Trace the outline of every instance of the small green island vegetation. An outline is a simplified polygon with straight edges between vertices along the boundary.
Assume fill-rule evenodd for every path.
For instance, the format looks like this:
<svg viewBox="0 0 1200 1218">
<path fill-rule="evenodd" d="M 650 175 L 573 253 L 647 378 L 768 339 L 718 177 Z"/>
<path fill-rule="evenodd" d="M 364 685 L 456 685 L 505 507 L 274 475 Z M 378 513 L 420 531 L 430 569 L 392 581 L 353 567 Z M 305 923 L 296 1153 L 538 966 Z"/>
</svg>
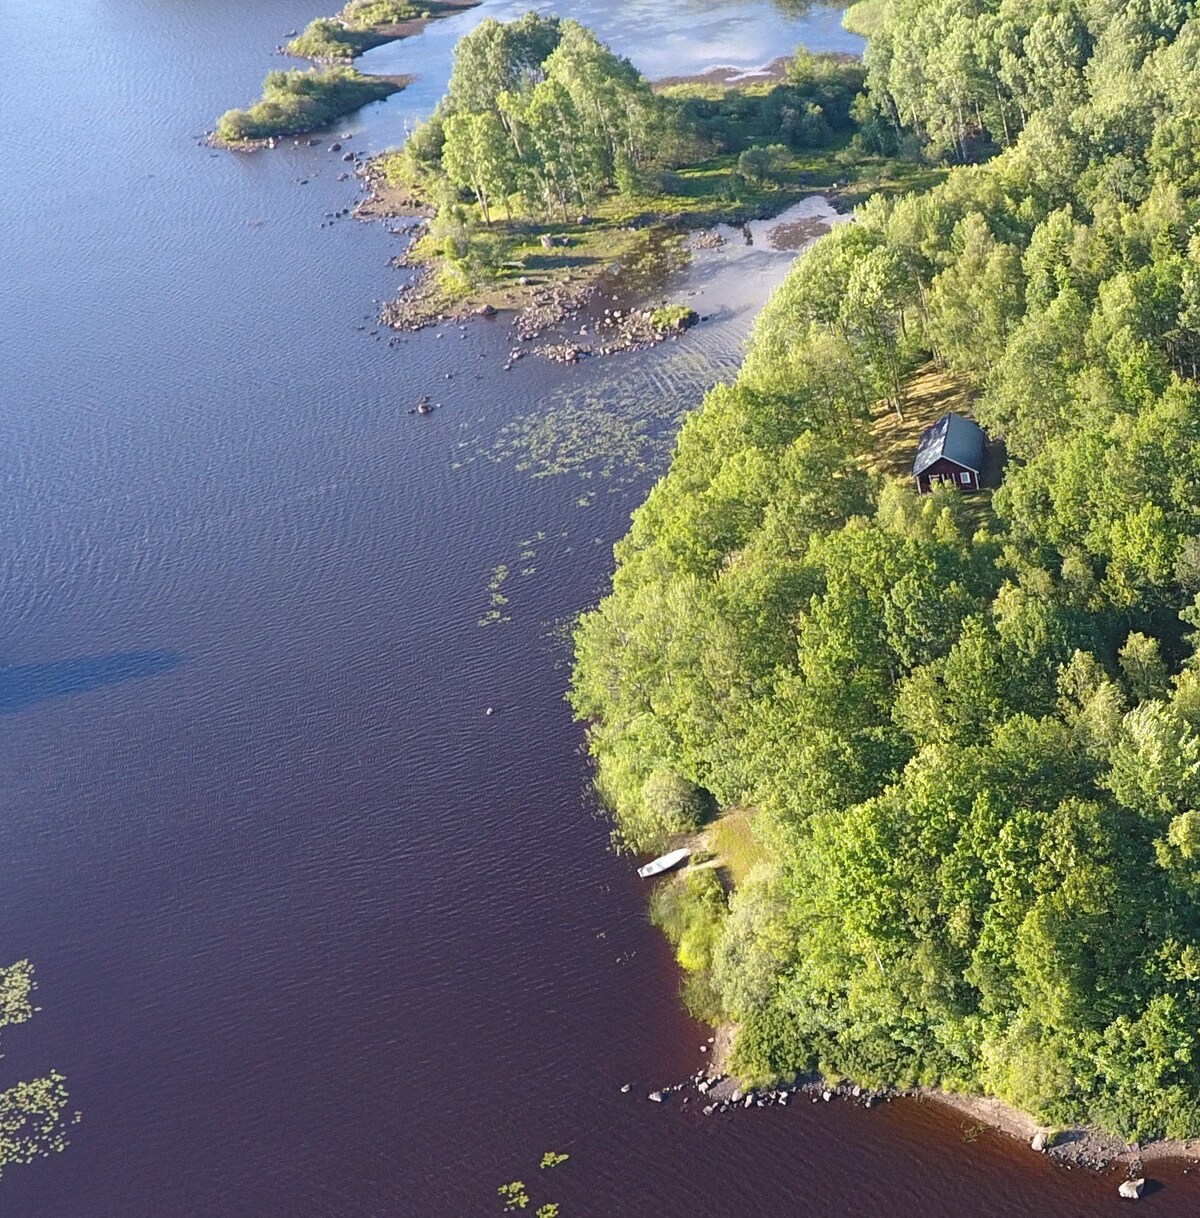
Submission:
<svg viewBox="0 0 1200 1218">
<path fill-rule="evenodd" d="M 429 271 L 412 299 L 415 310 L 435 317 L 463 303 L 512 304 L 522 287 L 594 276 L 617 261 L 634 262 L 638 252 L 661 240 L 663 226 L 693 228 L 776 213 L 797 198 L 841 179 L 880 186 L 896 175 L 931 172 L 913 158 L 899 159 L 883 120 L 862 110 L 863 65 L 849 58 L 798 53 L 773 74 L 731 85 L 702 80 L 652 85 L 578 22 L 530 14 L 508 24 L 488 19 L 458 42 L 447 93 L 430 118 L 413 132 L 402 149 L 379 158 L 374 168 L 383 210 L 414 210 L 432 217 L 427 230 L 408 252 L 408 261 Z"/>
<path fill-rule="evenodd" d="M 369 49 L 419 32 L 424 23 L 476 5 L 480 0 L 431 0 L 427 3 L 412 3 L 408 0 L 352 0 L 335 17 L 314 19 L 301 33 L 286 44 L 283 49 L 289 55 L 327 63 L 348 62 Z"/>
<path fill-rule="evenodd" d="M 261 99 L 246 110 L 231 109 L 219 118 L 213 137 L 216 143 L 232 147 L 252 145 L 277 137 L 300 134 L 315 130 L 374 101 L 380 100 L 402 89 L 405 83 L 397 79 L 365 75 L 345 66 L 332 66 L 324 69 L 273 71 L 266 76 Z"/>
<path fill-rule="evenodd" d="M 63 1150 L 67 1143 L 67 1129 L 80 1118 L 68 1113 L 68 1096 L 63 1075 L 54 1070 L 42 1076 L 19 1083 L 0 1091 L 0 1177 L 9 1167 L 30 1163 L 36 1158 Z M 35 1011 L 32 999 L 36 989 L 32 965 L 27 961 L 20 961 L 12 965 L 0 968 L 0 1029 L 21 1024 L 32 1018 Z"/>
<path fill-rule="evenodd" d="M 873 7 L 864 98 L 850 107 L 859 129 L 948 173 L 930 187 L 872 199 L 806 253 L 759 317 L 743 368 L 684 422 L 671 464 L 618 545 L 611 593 L 579 622 L 571 699 L 588 732 L 599 788 L 626 849 L 653 853 L 701 832 L 721 863 L 659 882 L 652 914 L 676 942 L 693 1011 L 736 1026 L 731 1067 L 751 1083 L 813 1071 L 875 1085 L 928 1085 L 998 1097 L 1052 1124 L 1094 1123 L 1131 1140 L 1200 1135 L 1200 154 L 1200 25 L 1192 3 L 977 0 L 889 0 Z M 952 401 L 983 424 L 1008 463 L 991 490 L 918 496 L 907 473 L 919 432 Z M 432 166 L 450 131 L 494 131 L 510 117 L 457 100 L 417 142 Z M 627 136 L 613 129 L 614 181 L 655 173 L 667 137 Z M 560 161 L 552 179 L 530 178 L 529 198 L 582 205 Z M 654 114 L 646 89 L 625 72 L 622 116 Z M 828 106 L 821 117 L 834 131 L 847 110 Z M 482 185 L 503 212 L 505 190 Z"/>
</svg>

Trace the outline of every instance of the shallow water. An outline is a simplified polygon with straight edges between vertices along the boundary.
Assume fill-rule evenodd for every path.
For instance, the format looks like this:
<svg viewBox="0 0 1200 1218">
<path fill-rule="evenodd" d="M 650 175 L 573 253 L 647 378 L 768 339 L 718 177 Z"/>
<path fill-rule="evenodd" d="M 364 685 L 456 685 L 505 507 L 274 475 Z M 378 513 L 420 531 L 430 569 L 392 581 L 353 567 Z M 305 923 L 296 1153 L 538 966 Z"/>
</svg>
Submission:
<svg viewBox="0 0 1200 1218">
<path fill-rule="evenodd" d="M 644 888 L 607 847 L 565 702 L 563 624 L 604 587 L 614 540 L 665 458 L 674 419 L 737 362 L 753 315 L 788 263 L 764 243 L 712 251 L 663 290 L 694 299 L 710 320 L 681 340 L 641 354 L 567 368 L 527 360 L 501 373 L 510 338 L 504 321 L 412 335 L 392 349 L 373 330 L 374 305 L 397 287 L 386 227 L 321 219 L 356 198 L 336 155 L 302 146 L 247 157 L 212 153 L 195 139 L 223 108 L 252 98 L 284 35 L 326 9 L 318 0 L 77 0 L 0 6 L 9 134 L 0 146 L 6 292 L 0 300 L 0 436 L 4 455 L 3 663 L 0 675 L 0 842 L 6 861 L 0 952 L 36 961 L 42 1012 L 5 1038 L 4 1081 L 58 1066 L 83 1117 L 67 1153 L 5 1174 L 4 1212 L 34 1218 L 464 1217 L 499 1212 L 496 1185 L 522 1177 L 570 1218 L 697 1213 L 1094 1214 L 1116 1204 L 1112 1181 L 1077 1180 L 987 1134 L 967 1145 L 958 1119 L 924 1107 L 794 1106 L 718 1121 L 642 1099 L 645 1091 L 697 1068 L 701 1031 L 680 1012 L 670 954 L 644 920 Z M 853 46 L 828 9 L 786 20 L 766 4 L 570 6 L 652 76 L 721 64 L 753 68 L 808 36 L 815 46 Z M 363 150 L 393 143 L 442 89 L 452 41 L 475 21 L 524 7 L 487 4 L 409 43 L 372 52 L 373 70 L 421 70 L 418 84 L 343 126 Z M 1146 1204 L 1185 1213 L 1199 1195 L 1181 1175 L 1161 1172 L 1168 1186 Z M 492 571 L 503 562 L 509 622 L 481 629 Z M 552 1147 L 573 1158 L 544 1177 L 535 1164 Z M 441 403 L 428 419 L 407 414 L 422 392 Z"/>
</svg>

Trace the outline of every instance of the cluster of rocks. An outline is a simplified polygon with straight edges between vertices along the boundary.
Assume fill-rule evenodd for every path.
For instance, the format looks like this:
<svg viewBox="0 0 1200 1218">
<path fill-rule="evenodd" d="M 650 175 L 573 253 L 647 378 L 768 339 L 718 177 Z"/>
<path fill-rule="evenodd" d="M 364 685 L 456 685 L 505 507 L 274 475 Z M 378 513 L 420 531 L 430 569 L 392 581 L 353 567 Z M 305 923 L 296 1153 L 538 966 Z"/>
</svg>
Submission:
<svg viewBox="0 0 1200 1218">
<path fill-rule="evenodd" d="M 521 341 L 532 341 L 540 337 L 543 331 L 566 320 L 576 318 L 583 307 L 591 297 L 593 289 L 589 287 L 582 288 L 567 284 L 555 284 L 536 290 L 530 303 L 521 310 L 513 323 L 518 337 Z"/>
<path fill-rule="evenodd" d="M 351 210 L 348 206 L 335 211 L 323 213 L 323 218 L 319 227 L 323 228 L 334 223 L 338 219 L 350 216 Z"/>
<path fill-rule="evenodd" d="M 534 348 L 534 354 L 554 362 L 565 364 L 573 364 L 578 362 L 581 357 L 592 353 L 590 348 L 578 345 L 568 340 L 560 343 L 544 344 Z"/>
<path fill-rule="evenodd" d="M 655 310 L 645 309 L 624 311 L 620 309 L 605 309 L 604 314 L 596 323 L 598 332 L 604 338 L 596 349 L 596 354 L 610 354 L 616 352 L 642 349 L 676 336 L 701 319 L 693 310 L 679 317 L 665 327 L 655 322 Z"/>
<path fill-rule="evenodd" d="M 819 1079 L 798 1080 L 765 1088 L 744 1090 L 726 1074 L 701 1070 L 684 1082 L 658 1089 L 649 1093 L 647 1099 L 652 1102 L 663 1103 L 675 1095 L 682 1095 L 682 1104 L 690 1104 L 693 1092 L 705 1101 L 700 1110 L 707 1117 L 736 1110 L 782 1106 L 808 1098 L 811 1103 L 830 1102 L 835 1099 L 850 1100 L 868 1109 L 881 1100 L 890 1100 L 893 1093 L 870 1090 L 857 1085 L 847 1084 L 830 1085 Z M 620 1089 L 628 1093 L 632 1088 L 627 1084 Z"/>
<path fill-rule="evenodd" d="M 693 249 L 711 249 L 718 248 L 726 244 L 726 238 L 716 229 L 702 231 L 694 235 L 690 242 Z"/>
</svg>

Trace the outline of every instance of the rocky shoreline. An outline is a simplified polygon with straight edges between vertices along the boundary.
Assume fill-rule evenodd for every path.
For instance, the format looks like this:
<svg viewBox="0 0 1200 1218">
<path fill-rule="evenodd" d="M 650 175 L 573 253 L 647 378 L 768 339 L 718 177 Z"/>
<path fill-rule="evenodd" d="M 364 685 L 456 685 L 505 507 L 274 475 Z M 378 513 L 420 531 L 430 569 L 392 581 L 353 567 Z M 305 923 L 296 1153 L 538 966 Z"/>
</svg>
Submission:
<svg viewBox="0 0 1200 1218">
<path fill-rule="evenodd" d="M 399 332 L 411 332 L 446 323 L 461 324 L 473 318 L 494 318 L 505 312 L 510 313 L 514 340 L 504 371 L 529 354 L 559 363 L 572 364 L 589 357 L 641 350 L 679 336 L 702 319 L 694 310 L 678 307 L 667 321 L 656 308 L 620 308 L 618 295 L 611 295 L 612 305 L 600 306 L 606 296 L 598 280 L 578 282 L 568 278 L 544 284 L 517 283 L 523 291 L 517 296 L 490 296 L 481 303 L 474 299 L 450 303 L 421 290 L 431 271 L 417 265 L 417 278 L 394 299 L 381 306 L 379 323 Z M 413 267 L 406 252 L 391 261 L 395 267 Z M 717 234 L 713 234 L 716 244 L 724 240 Z M 552 332 L 548 342 L 538 342 Z"/>
<path fill-rule="evenodd" d="M 865 1109 L 899 1100 L 936 1103 L 968 1118 L 971 1124 L 964 1128 L 964 1137 L 970 1140 L 986 1127 L 1023 1142 L 1031 1152 L 1044 1155 L 1064 1169 L 1119 1173 L 1123 1181 L 1121 1195 L 1135 1200 L 1133 1184 L 1142 1179 L 1147 1162 L 1171 1160 L 1188 1164 L 1183 1170 L 1186 1175 L 1192 1166 L 1200 1166 L 1200 1140 L 1159 1140 L 1148 1144 L 1128 1143 L 1096 1127 L 1057 1129 L 1039 1124 L 1033 1117 L 995 1098 L 951 1093 L 935 1088 L 870 1088 L 848 1081 L 832 1082 L 814 1074 L 762 1087 L 745 1087 L 729 1074 L 726 1063 L 733 1030 L 726 1025 L 700 1047 L 711 1061 L 686 1079 L 651 1090 L 643 1095 L 647 1101 L 660 1104 L 675 1103 L 708 1119 L 741 1111 L 803 1103 L 849 1102 Z M 628 1082 L 620 1087 L 622 1093 L 637 1094 Z"/>
</svg>

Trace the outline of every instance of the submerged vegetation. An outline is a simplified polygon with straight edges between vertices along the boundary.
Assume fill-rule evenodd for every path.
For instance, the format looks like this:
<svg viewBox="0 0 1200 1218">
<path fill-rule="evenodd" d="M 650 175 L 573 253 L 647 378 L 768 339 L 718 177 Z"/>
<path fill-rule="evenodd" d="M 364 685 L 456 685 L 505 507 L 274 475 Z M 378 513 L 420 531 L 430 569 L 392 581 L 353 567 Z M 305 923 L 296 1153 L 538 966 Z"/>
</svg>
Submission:
<svg viewBox="0 0 1200 1218">
<path fill-rule="evenodd" d="M 818 1069 L 869 1083 L 926 1083 L 994 1094 L 1055 1124 L 1092 1121 L 1132 1139 L 1200 1134 L 1200 347 L 1200 27 L 1191 4 L 889 0 L 867 52 L 868 95 L 853 104 L 858 146 L 959 165 L 929 190 L 871 200 L 806 254 L 759 318 L 746 361 L 734 384 L 717 386 L 681 429 L 672 463 L 619 544 L 611 594 L 578 625 L 572 702 L 588 728 L 600 788 L 627 848 L 652 851 L 711 811 L 658 796 L 662 773 L 738 813 L 758 841 L 730 896 L 694 875 L 665 882 L 653 914 L 678 944 L 695 1008 L 738 1025 L 733 1066 L 750 1080 Z M 872 416 L 909 412 L 912 378 L 930 367 L 958 386 L 1010 461 L 1001 487 L 971 497 L 944 490 L 925 498 L 882 470 Z"/>
<path fill-rule="evenodd" d="M 65 1149 L 66 1131 L 72 1120 L 67 1113 L 68 1097 L 63 1076 L 55 1070 L 43 1076 L 18 1083 L 0 1092 L 0 1176 L 7 1167 L 32 1162 L 34 1158 Z M 33 996 L 36 986 L 31 965 L 25 960 L 6 967 L 0 967 L 0 1028 L 19 1024 L 31 1019 L 34 1013 Z"/>
<path fill-rule="evenodd" d="M 234 146 L 281 136 L 300 134 L 317 129 L 374 101 L 380 100 L 400 90 L 404 84 L 394 79 L 364 75 L 342 65 L 318 70 L 273 71 L 266 76 L 261 99 L 246 110 L 230 109 L 218 121 L 214 136 L 217 142 Z"/>
</svg>

